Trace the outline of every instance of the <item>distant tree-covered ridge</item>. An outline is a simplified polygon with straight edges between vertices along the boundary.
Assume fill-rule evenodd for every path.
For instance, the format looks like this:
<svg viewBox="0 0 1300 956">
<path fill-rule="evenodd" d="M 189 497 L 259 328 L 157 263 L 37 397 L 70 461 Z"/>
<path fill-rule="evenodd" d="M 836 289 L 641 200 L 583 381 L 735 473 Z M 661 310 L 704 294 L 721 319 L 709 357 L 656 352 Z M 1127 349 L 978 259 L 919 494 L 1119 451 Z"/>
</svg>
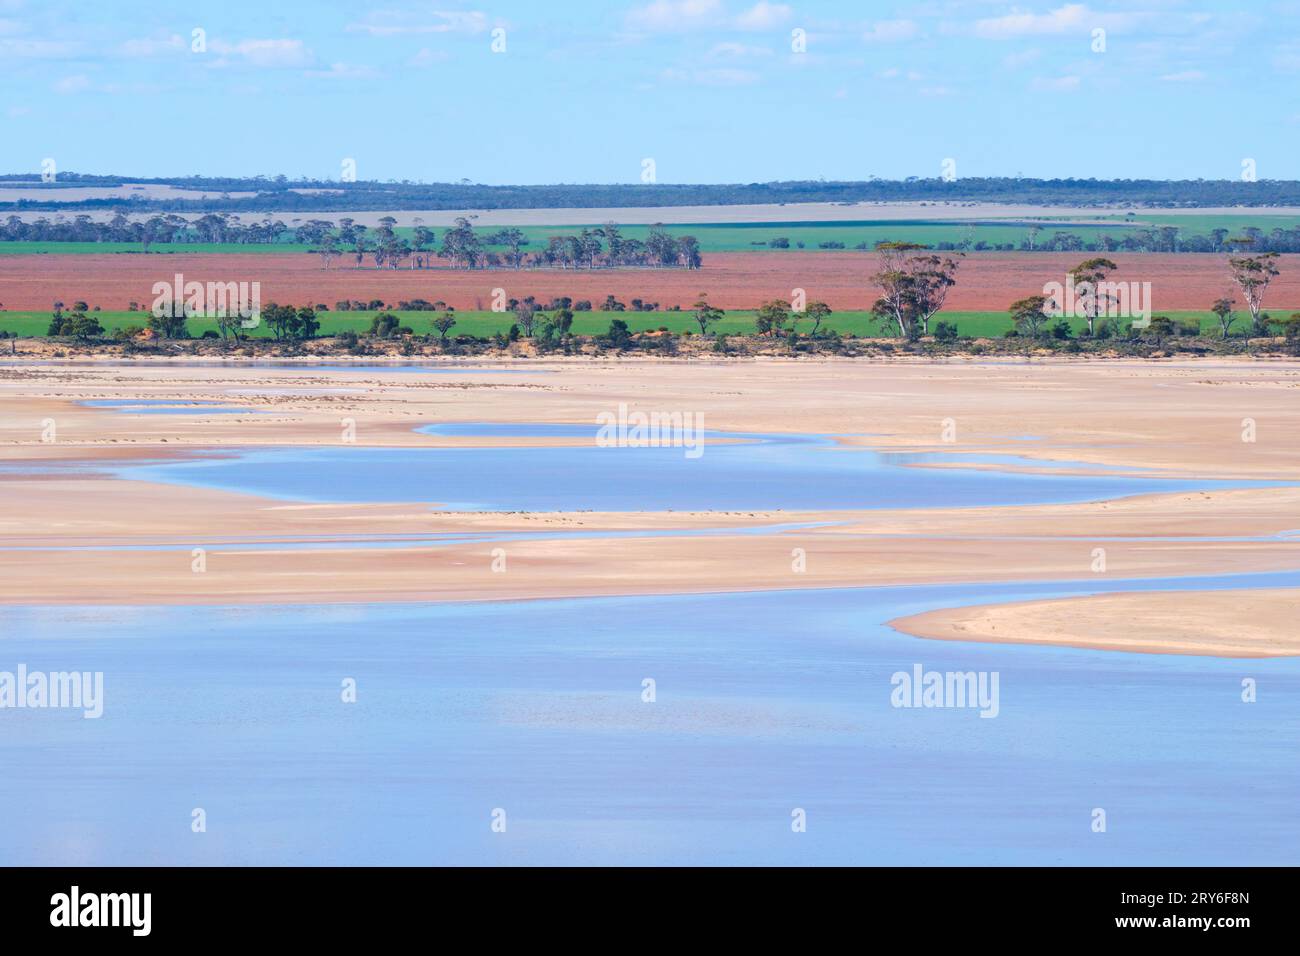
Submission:
<svg viewBox="0 0 1300 956">
<path fill-rule="evenodd" d="M 331 219 L 266 216 L 244 218 L 232 213 L 204 213 L 188 219 L 177 213 L 157 213 L 132 218 L 120 210 L 104 221 L 96 220 L 87 212 L 0 216 L 0 244 L 35 243 L 35 248 L 8 247 L 17 251 L 98 251 L 98 244 L 110 244 L 105 251 L 237 251 L 249 246 L 318 254 L 324 269 L 340 264 L 357 267 L 429 269 L 437 259 L 454 268 L 556 268 L 679 267 L 701 269 L 705 244 L 716 227 L 705 224 L 675 227 L 692 230 L 692 235 L 673 235 L 662 224 L 624 227 L 612 221 L 593 226 L 475 228 L 468 218 L 458 217 L 453 226 L 396 228 L 396 218 L 386 215 L 372 228 L 344 215 Z M 920 244 L 940 252 L 1091 252 L 1228 253 L 1238 251 L 1300 253 L 1300 219 L 1259 216 L 1261 222 L 1274 219 L 1270 228 L 1238 223 L 1232 230 L 1213 223 L 1230 217 L 1214 216 L 1182 226 L 1128 222 L 1078 227 L 1033 221 L 1017 221 L 1012 234 L 996 223 L 949 223 L 950 228 Z M 800 236 L 830 227 L 848 240 L 817 242 L 816 248 L 871 251 L 882 241 L 911 241 L 912 223 L 769 224 L 768 228 L 792 235 L 750 240 L 740 249 L 812 249 Z M 857 238 L 873 229 L 888 232 L 884 239 Z"/>
<path fill-rule="evenodd" d="M 640 207 L 827 202 L 836 203 L 927 201 L 995 202 L 1037 205 L 1203 207 L 1300 205 L 1300 181 L 1028 179 L 1005 177 L 875 179 L 863 181 L 792 181 L 740 184 L 574 184 L 493 186 L 467 182 L 437 183 L 315 180 L 284 177 L 178 177 L 156 178 L 60 173 L 53 183 L 34 182 L 32 173 L 0 174 L 0 183 L 21 184 L 31 190 L 31 198 L 0 204 L 0 211 L 15 210 L 131 208 L 146 211 L 200 212 L 397 210 Z M 57 190 L 73 187 L 112 187 L 127 184 L 162 185 L 219 194 L 202 200 L 171 197 L 119 197 L 64 203 L 52 201 Z M 249 197 L 223 194 L 252 193 Z"/>
<path fill-rule="evenodd" d="M 13 213 L 0 222 L 0 242 L 96 243 L 138 243 L 144 253 L 159 245 L 210 244 L 233 247 L 297 242 L 319 257 L 323 270 L 341 259 L 359 267 L 432 269 L 436 257 L 454 269 L 529 268 L 589 269 L 631 267 L 700 269 L 704 262 L 697 239 L 692 235 L 674 236 L 658 225 L 650 226 L 643 240 L 626 236 L 616 222 L 548 236 L 545 245 L 532 252 L 526 248 L 531 241 L 518 229 L 509 227 L 485 232 L 476 231 L 469 219 L 460 217 L 441 233 L 421 225 L 402 236 L 394 229 L 396 219 L 385 216 L 374 229 L 343 216 L 337 221 L 312 219 L 292 227 L 275 218 L 245 223 L 225 214 L 208 213 L 190 221 L 177 214 L 161 214 L 134 220 L 119 212 L 106 222 L 96 222 L 86 213 L 75 214 L 72 219 L 40 217 L 28 223 Z"/>
</svg>

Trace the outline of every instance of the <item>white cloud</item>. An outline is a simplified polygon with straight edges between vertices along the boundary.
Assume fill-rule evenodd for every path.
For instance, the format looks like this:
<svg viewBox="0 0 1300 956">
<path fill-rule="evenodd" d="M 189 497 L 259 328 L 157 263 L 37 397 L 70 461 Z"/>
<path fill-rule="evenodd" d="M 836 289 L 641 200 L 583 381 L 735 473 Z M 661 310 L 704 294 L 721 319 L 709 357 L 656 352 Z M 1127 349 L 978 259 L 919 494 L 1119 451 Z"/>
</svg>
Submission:
<svg viewBox="0 0 1300 956">
<path fill-rule="evenodd" d="M 81 74 L 77 74 L 64 77 L 54 84 L 53 89 L 60 94 L 71 94 L 85 91 L 89 88 L 91 84 L 88 77 Z"/>
<path fill-rule="evenodd" d="M 439 50 L 435 51 L 428 48 L 421 48 L 408 62 L 409 66 L 420 68 L 427 68 L 439 63 L 447 61 L 450 57 L 446 51 Z"/>
<path fill-rule="evenodd" d="M 1055 78 L 1035 77 L 1031 85 L 1033 90 L 1045 92 L 1072 92 L 1077 90 L 1081 83 L 1081 78 L 1075 74 Z"/>
<path fill-rule="evenodd" d="M 1042 54 L 1040 50 L 1036 49 L 1028 49 L 1015 53 L 1009 54 L 1002 59 L 1002 65 L 1009 69 L 1016 69 L 1032 63 L 1040 59 Z"/>
<path fill-rule="evenodd" d="M 633 31 L 646 32 L 682 32 L 719 25 L 724 15 L 724 9 L 720 0 L 654 0 L 647 5 L 630 11 L 625 18 L 626 26 Z"/>
<path fill-rule="evenodd" d="M 760 75 L 750 70 L 719 68 L 697 72 L 693 77 L 694 81 L 705 85 L 724 86 L 737 86 L 748 85 L 758 82 Z"/>
<path fill-rule="evenodd" d="M 732 29 L 744 31 L 763 31 L 777 28 L 790 19 L 792 12 L 791 6 L 763 0 L 735 14 L 730 13 L 722 0 L 652 0 L 652 2 L 629 11 L 625 17 L 625 28 L 633 33 L 682 33 L 713 29 Z"/>
<path fill-rule="evenodd" d="M 306 70 L 307 77 L 329 79 L 368 79 L 379 75 L 377 70 L 370 66 L 339 63 L 333 63 L 326 69 Z"/>
<path fill-rule="evenodd" d="M 1025 12 L 1014 12 L 1003 16 L 978 20 L 973 27 L 977 36 L 992 39 L 1004 39 L 1022 36 L 1058 34 L 1095 25 L 1096 16 L 1090 13 L 1084 4 L 1068 4 L 1044 14 Z"/>
<path fill-rule="evenodd" d="M 769 3 L 765 0 L 761 0 L 752 7 L 739 14 L 735 19 L 735 25 L 738 29 L 757 31 L 772 29 L 780 26 L 789 20 L 792 11 L 789 5 Z"/>
<path fill-rule="evenodd" d="M 178 34 L 165 37 L 141 38 L 124 41 L 119 45 L 118 52 L 124 56 L 135 57 L 147 57 L 176 52 L 183 52 L 189 50 L 189 44 Z"/>
<path fill-rule="evenodd" d="M 489 16 L 482 11 L 404 10 L 382 10 L 371 12 L 361 21 L 347 25 L 347 31 L 366 33 L 372 36 L 394 36 L 410 34 L 447 33 L 483 33 L 489 28 Z"/>
<path fill-rule="evenodd" d="M 58 59 L 75 57 L 85 53 L 84 43 L 69 40 L 32 38 L 27 24 L 20 19 L 0 18 L 0 62 L 13 59 Z M 16 10 L 19 4 L 0 1 L 0 10 Z M 56 36 L 67 35 L 67 31 L 47 31 L 48 35 Z"/>
<path fill-rule="evenodd" d="M 773 51 L 769 48 L 749 45 L 729 41 L 715 44 L 707 54 L 709 58 L 718 59 L 738 59 L 757 58 L 771 56 Z"/>
<path fill-rule="evenodd" d="M 905 72 L 896 67 L 891 67 L 882 71 L 877 74 L 878 78 L 890 80 L 901 79 L 905 79 L 909 82 L 914 83 L 920 82 L 924 78 L 923 74 L 917 71 L 909 71 Z"/>
<path fill-rule="evenodd" d="M 1205 75 L 1202 71 L 1196 70 L 1185 71 L 1167 74 L 1160 76 L 1160 80 L 1167 82 L 1196 82 L 1204 79 Z"/>
<path fill-rule="evenodd" d="M 1281 49 L 1273 56 L 1273 63 L 1274 69 L 1280 72 L 1295 72 L 1300 71 L 1300 50 L 1294 49 Z"/>
<path fill-rule="evenodd" d="M 874 22 L 863 34 L 863 40 L 869 43 L 884 42 L 896 42 L 913 38 L 919 33 L 917 25 L 913 20 L 888 20 Z"/>
<path fill-rule="evenodd" d="M 72 57 L 82 52 L 81 45 L 73 42 L 24 39 L 0 39 L 0 60 L 24 58 L 37 59 L 56 59 Z"/>
<path fill-rule="evenodd" d="M 269 68 L 283 68 L 306 67 L 312 63 L 313 57 L 300 40 L 282 39 L 246 39 L 233 44 L 220 40 L 210 41 L 210 48 L 227 62 L 232 58 L 254 66 Z"/>
<path fill-rule="evenodd" d="M 698 70 L 667 69 L 662 72 L 661 78 L 667 82 L 701 86 L 732 87 L 751 85 L 759 81 L 760 77 L 756 72 L 741 69 L 715 68 L 714 69 Z"/>
</svg>

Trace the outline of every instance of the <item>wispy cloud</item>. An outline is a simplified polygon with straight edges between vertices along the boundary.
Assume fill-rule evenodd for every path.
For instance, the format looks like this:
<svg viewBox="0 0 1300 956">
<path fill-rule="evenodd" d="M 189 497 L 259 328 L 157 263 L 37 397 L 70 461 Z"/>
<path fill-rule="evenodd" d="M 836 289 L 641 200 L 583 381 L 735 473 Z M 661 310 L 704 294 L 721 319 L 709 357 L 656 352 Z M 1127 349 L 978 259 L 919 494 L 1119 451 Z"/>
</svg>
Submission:
<svg viewBox="0 0 1300 956">
<path fill-rule="evenodd" d="M 751 45 L 728 41 L 715 44 L 708 52 L 707 56 L 712 59 L 750 59 L 768 57 L 774 53 L 771 48 Z"/>
<path fill-rule="evenodd" d="M 790 6 L 777 3 L 769 3 L 765 0 L 761 0 L 753 6 L 739 14 L 734 21 L 734 26 L 739 30 L 760 31 L 767 30 L 779 27 L 789 21 L 792 15 L 792 10 Z"/>
<path fill-rule="evenodd" d="M 307 70 L 305 75 L 311 78 L 332 79 L 346 79 L 350 80 L 374 78 L 379 75 L 379 71 L 369 65 L 358 65 L 342 63 L 333 63 L 328 68 Z"/>
<path fill-rule="evenodd" d="M 1079 89 L 1081 82 L 1081 78 L 1075 74 L 1052 78 L 1044 77 L 1035 77 L 1031 83 L 1031 88 L 1036 91 L 1045 92 L 1073 92 Z"/>
<path fill-rule="evenodd" d="M 790 6 L 764 0 L 733 14 L 721 0 L 652 0 L 652 2 L 635 8 L 627 13 L 624 20 L 626 29 L 635 34 L 656 33 L 686 33 L 712 29 L 732 29 L 742 31 L 764 31 L 778 28 L 790 20 L 793 12 Z"/>
<path fill-rule="evenodd" d="M 1009 54 L 1002 59 L 1002 65 L 1009 69 L 1017 69 L 1035 62 L 1039 60 L 1042 55 L 1042 51 L 1038 49 L 1027 49 L 1015 53 Z"/>
<path fill-rule="evenodd" d="M 1205 79 L 1205 74 L 1199 70 L 1187 70 L 1184 71 L 1166 74 L 1160 76 L 1160 80 L 1164 82 L 1195 82 Z"/>
<path fill-rule="evenodd" d="M 32 39 L 23 37 L 11 38 L 0 37 L 0 61 L 11 59 L 61 59 L 74 57 L 84 53 L 84 47 L 76 42 Z"/>
<path fill-rule="evenodd" d="M 661 79 L 670 83 L 705 86 L 722 87 L 748 86 L 760 81 L 760 75 L 754 71 L 728 68 L 719 68 L 700 70 L 685 70 L 673 68 L 662 71 Z"/>
<path fill-rule="evenodd" d="M 428 48 L 422 48 L 408 60 L 408 66 L 419 68 L 427 68 L 449 60 L 449 54 L 442 50 L 432 50 Z"/>
<path fill-rule="evenodd" d="M 124 41 L 118 46 L 118 51 L 121 55 L 131 57 L 149 57 L 173 53 L 184 52 L 189 49 L 189 45 L 180 35 L 174 35 L 133 39 Z"/>
<path fill-rule="evenodd" d="M 90 79 L 81 73 L 64 77 L 53 85 L 54 91 L 61 94 L 73 94 L 88 90 L 91 85 Z"/>
<path fill-rule="evenodd" d="M 1284 47 L 1276 52 L 1271 60 L 1275 71 L 1288 73 L 1293 72 L 1300 72 L 1300 49 L 1289 47 Z"/>
<path fill-rule="evenodd" d="M 633 9 L 624 18 L 628 29 L 639 32 L 683 32 L 716 26 L 723 19 L 725 11 L 721 0 L 655 0 L 647 5 Z"/>
<path fill-rule="evenodd" d="M 904 19 L 877 21 L 869 26 L 863 33 L 863 41 L 870 43 L 883 43 L 898 42 L 915 38 L 919 32 L 919 28 L 915 21 Z"/>
<path fill-rule="evenodd" d="M 300 39 L 247 39 L 232 43 L 218 39 L 210 41 L 209 48 L 220 56 L 217 65 L 227 65 L 233 61 L 263 68 L 298 68 L 310 66 L 315 58 Z"/>
<path fill-rule="evenodd" d="M 909 71 L 905 72 L 896 67 L 891 67 L 877 73 L 877 76 L 882 79 L 890 80 L 903 79 L 913 83 L 921 81 L 925 77 L 919 71 Z"/>
<path fill-rule="evenodd" d="M 362 20 L 347 25 L 347 31 L 367 34 L 378 37 L 384 37 L 415 34 L 459 33 L 480 34 L 489 28 L 490 19 L 487 13 L 481 11 L 413 10 L 388 9 L 369 12 Z"/>
<path fill-rule="evenodd" d="M 1026 36 L 1059 34 L 1093 25 L 1096 19 L 1084 4 L 1067 4 L 1061 7 L 1042 14 L 1018 11 L 997 17 L 981 19 L 975 22 L 973 30 L 976 36 L 992 39 L 1006 39 Z"/>
</svg>

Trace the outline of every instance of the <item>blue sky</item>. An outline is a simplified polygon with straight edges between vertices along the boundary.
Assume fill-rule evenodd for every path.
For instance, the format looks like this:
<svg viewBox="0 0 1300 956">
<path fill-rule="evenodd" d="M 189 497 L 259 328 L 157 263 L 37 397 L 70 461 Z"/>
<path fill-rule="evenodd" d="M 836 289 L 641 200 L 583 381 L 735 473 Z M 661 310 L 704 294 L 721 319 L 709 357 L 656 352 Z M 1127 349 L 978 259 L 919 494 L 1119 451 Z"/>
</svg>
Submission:
<svg viewBox="0 0 1300 956">
<path fill-rule="evenodd" d="M 1300 179 L 1300 0 L 1148 0 L 996 3 L 980 0 L 781 3 L 745 0 L 630 0 L 492 3 L 196 0 L 183 4 L 134 0 L 0 0 L 0 171 L 37 173 L 45 156 L 65 171 L 151 175 L 280 173 L 337 179 L 345 157 L 355 159 L 358 178 L 513 183 L 638 182 L 644 159 L 653 158 L 658 182 L 746 182 L 778 179 L 934 176 L 951 157 L 958 176 L 1008 175 L 1116 178 L 1239 178 L 1243 158 L 1255 159 L 1259 178 Z M 204 30 L 205 52 L 192 51 L 194 29 Z M 496 29 L 504 30 L 504 52 L 492 50 Z M 795 29 L 806 38 L 806 52 L 795 52 Z"/>
</svg>

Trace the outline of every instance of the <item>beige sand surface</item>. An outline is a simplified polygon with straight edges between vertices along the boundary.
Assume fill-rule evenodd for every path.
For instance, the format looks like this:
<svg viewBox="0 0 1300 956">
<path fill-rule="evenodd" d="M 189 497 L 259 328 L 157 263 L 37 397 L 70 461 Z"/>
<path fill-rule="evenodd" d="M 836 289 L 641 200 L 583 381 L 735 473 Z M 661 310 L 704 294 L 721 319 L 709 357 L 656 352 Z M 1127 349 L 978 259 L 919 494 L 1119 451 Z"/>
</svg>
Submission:
<svg viewBox="0 0 1300 956">
<path fill-rule="evenodd" d="M 114 446 L 132 446 L 147 455 L 181 446 L 338 443 L 344 418 L 354 421 L 356 444 L 394 446 L 452 444 L 478 440 L 437 438 L 411 430 L 424 423 L 471 421 L 592 422 L 624 401 L 634 410 L 694 412 L 715 430 L 806 432 L 841 435 L 846 446 L 904 450 L 1012 454 L 1201 477 L 1297 480 L 1300 464 L 1300 363 L 1277 361 L 1165 362 L 1113 361 L 897 363 L 886 361 L 765 361 L 701 364 L 612 360 L 516 364 L 532 374 L 499 375 L 463 368 L 452 374 L 164 365 L 142 362 L 132 367 L 0 366 L 0 456 L 97 455 Z M 134 416 L 76 405 L 80 400 L 128 398 L 205 399 L 246 406 L 257 415 Z M 50 417 L 57 423 L 57 444 L 41 444 L 41 422 Z"/>
<path fill-rule="evenodd" d="M 1096 649 L 1246 658 L 1300 655 L 1300 589 L 1258 590 L 1223 592 L 1161 592 L 1114 594 L 1076 598 L 934 611 L 889 622 L 894 628 L 917 636 L 950 640 L 1015 643 L 1044 643 Z"/>
<path fill-rule="evenodd" d="M 492 375 L 470 369 L 444 374 L 165 365 L 0 367 L 0 603 L 202 603 L 497 599 L 893 584 L 1068 579 L 1156 576 L 1290 569 L 1300 566 L 1300 540 L 1285 535 L 1300 528 L 1300 487 L 1256 488 L 1141 496 L 1092 504 L 960 509 L 938 500 L 928 509 L 833 512 L 471 514 L 438 512 L 436 480 L 425 501 L 371 505 L 307 505 L 111 478 L 103 468 L 126 459 L 218 454 L 236 446 L 338 444 L 350 419 L 358 447 L 546 443 L 555 439 L 447 438 L 412 431 L 427 422 L 482 421 L 591 422 L 623 401 L 634 409 L 701 413 L 708 429 L 818 433 L 840 435 L 841 447 L 825 454 L 856 454 L 865 449 L 1015 454 L 1039 461 L 1086 461 L 1113 471 L 1148 467 L 1166 475 L 1295 481 L 1300 463 L 1300 365 L 1285 362 L 952 364 L 774 361 L 711 365 L 621 361 L 538 364 L 524 375 Z M 143 416 L 83 407 L 76 402 L 104 398 L 216 399 L 249 407 L 250 415 Z M 598 538 L 583 532 L 746 528 L 814 522 L 823 527 L 740 535 Z M 400 542 L 397 535 L 576 531 L 564 539 L 460 543 Z M 1024 640 L 1057 640 L 1025 618 Z M 495 547 L 504 548 L 506 571 L 492 570 Z M 1255 442 L 1241 441 L 1245 418 L 1254 420 Z M 205 570 L 194 571 L 194 548 L 204 549 Z M 943 442 L 945 419 L 952 419 L 955 442 Z M 1096 571 L 1096 548 L 1105 548 L 1105 572 Z M 40 440 L 51 421 L 56 441 Z M 378 540 L 387 547 L 348 546 Z M 1209 596 L 1227 606 L 1237 597 Z"/>
</svg>

